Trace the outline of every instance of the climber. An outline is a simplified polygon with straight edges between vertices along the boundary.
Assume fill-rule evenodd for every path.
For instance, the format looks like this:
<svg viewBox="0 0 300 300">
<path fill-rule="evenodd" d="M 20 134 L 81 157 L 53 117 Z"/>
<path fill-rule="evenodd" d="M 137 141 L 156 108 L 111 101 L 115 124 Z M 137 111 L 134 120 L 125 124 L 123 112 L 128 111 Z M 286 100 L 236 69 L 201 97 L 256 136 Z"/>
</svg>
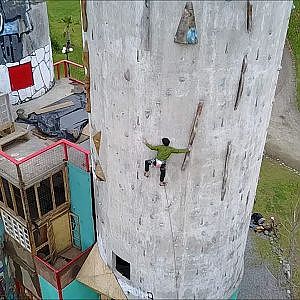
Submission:
<svg viewBox="0 0 300 300">
<path fill-rule="evenodd" d="M 152 165 L 158 168 L 160 168 L 160 186 L 164 186 L 167 184 L 164 180 L 166 172 L 166 162 L 172 153 L 186 153 L 190 151 L 191 150 L 186 148 L 184 149 L 177 149 L 169 146 L 170 142 L 171 141 L 167 138 L 163 138 L 162 141 L 163 145 L 160 145 L 154 146 L 148 143 L 146 139 L 144 139 L 144 143 L 149 149 L 157 151 L 156 157 L 145 161 L 145 169 L 144 176 L 149 177 L 150 173 L 149 170 L 149 166 Z"/>
</svg>

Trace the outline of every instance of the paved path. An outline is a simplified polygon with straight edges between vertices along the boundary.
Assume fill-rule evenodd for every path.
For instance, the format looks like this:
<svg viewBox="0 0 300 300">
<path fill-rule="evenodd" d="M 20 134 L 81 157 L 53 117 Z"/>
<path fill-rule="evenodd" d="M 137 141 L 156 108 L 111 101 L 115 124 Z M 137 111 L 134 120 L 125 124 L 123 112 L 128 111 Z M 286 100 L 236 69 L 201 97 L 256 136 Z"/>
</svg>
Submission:
<svg viewBox="0 0 300 300">
<path fill-rule="evenodd" d="M 263 260 L 260 255 L 254 247 L 253 232 L 249 232 L 245 254 L 245 269 L 243 279 L 240 286 L 240 291 L 237 299 L 288 299 L 287 293 L 279 287 L 276 279 L 271 273 Z"/>
<path fill-rule="evenodd" d="M 268 131 L 267 141 L 265 149 L 268 155 L 278 158 L 287 165 L 300 171 L 300 114 L 296 105 L 296 83 L 295 79 L 296 77 L 294 65 L 291 54 L 287 46 L 286 46 L 284 50 L 282 61 L 282 69 L 280 72 L 276 92 L 275 101 L 273 107 L 271 119 Z"/>
</svg>

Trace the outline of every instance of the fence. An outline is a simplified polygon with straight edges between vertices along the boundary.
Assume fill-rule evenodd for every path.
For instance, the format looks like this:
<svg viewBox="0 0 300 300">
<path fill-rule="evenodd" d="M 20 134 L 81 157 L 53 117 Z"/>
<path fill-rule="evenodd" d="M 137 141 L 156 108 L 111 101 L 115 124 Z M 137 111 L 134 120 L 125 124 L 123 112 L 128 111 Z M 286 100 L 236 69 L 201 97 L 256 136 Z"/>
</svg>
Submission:
<svg viewBox="0 0 300 300">
<path fill-rule="evenodd" d="M 89 163 L 89 151 L 86 150 L 75 144 L 64 139 L 54 143 L 53 144 L 35 152 L 20 160 L 17 160 L 0 150 L 0 172 L 2 176 L 7 178 L 8 181 L 15 183 L 19 186 L 21 182 L 27 185 L 46 172 L 60 166 L 66 161 L 70 162 L 89 173 L 90 168 Z"/>
<path fill-rule="evenodd" d="M 84 66 L 67 60 L 62 60 L 55 63 L 54 62 L 55 79 L 59 80 L 62 78 L 69 78 L 71 81 L 84 85 L 84 82 L 83 82 L 85 74 L 84 70 Z"/>
<path fill-rule="evenodd" d="M 37 269 L 37 273 L 49 282 L 53 286 L 58 290 L 59 299 L 62 299 L 62 290 L 71 282 L 75 279 L 81 267 L 91 250 L 93 246 L 92 246 L 86 250 L 70 261 L 63 266 L 59 269 L 54 268 L 52 265 L 37 256 L 34 257 L 35 263 Z"/>
</svg>

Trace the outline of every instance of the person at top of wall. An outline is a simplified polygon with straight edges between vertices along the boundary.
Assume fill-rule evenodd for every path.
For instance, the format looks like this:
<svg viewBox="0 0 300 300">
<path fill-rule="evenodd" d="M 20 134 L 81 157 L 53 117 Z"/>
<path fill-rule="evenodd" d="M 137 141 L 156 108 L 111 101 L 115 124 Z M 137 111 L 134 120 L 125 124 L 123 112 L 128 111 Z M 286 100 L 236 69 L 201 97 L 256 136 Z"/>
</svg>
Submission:
<svg viewBox="0 0 300 300">
<path fill-rule="evenodd" d="M 152 150 L 157 151 L 156 157 L 152 159 L 146 160 L 145 161 L 145 169 L 144 176 L 149 177 L 150 174 L 149 169 L 150 165 L 160 168 L 160 186 L 165 186 L 167 183 L 164 181 L 166 173 L 166 162 L 172 153 L 186 153 L 190 151 L 191 150 L 186 148 L 184 149 L 179 149 L 169 146 L 170 142 L 171 141 L 167 138 L 163 138 L 162 141 L 162 145 L 160 145 L 154 146 L 148 143 L 146 139 L 143 140 L 143 142 L 148 148 Z"/>
</svg>

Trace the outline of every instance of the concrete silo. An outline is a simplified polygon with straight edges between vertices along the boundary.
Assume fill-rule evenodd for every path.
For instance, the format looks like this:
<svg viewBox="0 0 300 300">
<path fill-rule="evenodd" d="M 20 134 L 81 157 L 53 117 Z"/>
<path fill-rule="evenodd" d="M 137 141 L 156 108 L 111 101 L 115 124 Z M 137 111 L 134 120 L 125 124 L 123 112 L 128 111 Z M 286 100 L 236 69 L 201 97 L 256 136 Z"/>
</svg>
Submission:
<svg viewBox="0 0 300 300">
<path fill-rule="evenodd" d="M 199 1 L 190 2 L 173 1 L 87 1 L 84 39 L 89 52 L 91 119 L 92 135 L 101 136 L 100 151 L 92 144 L 92 150 L 99 250 L 102 258 L 113 270 L 123 291 L 128 297 L 181 298 L 230 298 L 237 290 L 243 274 L 243 258 L 250 216 L 253 205 L 266 136 L 292 3 L 288 1 Z M 150 178 L 144 177 L 144 161 L 156 155 L 141 143 L 144 136 L 153 145 L 160 144 L 163 137 L 169 137 L 172 147 L 187 148 L 189 139 L 193 139 L 192 150 L 184 168 L 181 168 L 185 154 L 172 155 L 167 164 L 167 186 L 159 187 L 159 170 L 152 168 Z M 190 135 L 199 102 L 203 107 L 198 119 L 198 126 Z"/>
<path fill-rule="evenodd" d="M 0 0 L 0 92 L 9 94 L 11 104 L 18 104 L 40 96 L 47 92 L 52 87 L 54 78 L 52 57 L 46 2 L 39 0 Z"/>
</svg>

